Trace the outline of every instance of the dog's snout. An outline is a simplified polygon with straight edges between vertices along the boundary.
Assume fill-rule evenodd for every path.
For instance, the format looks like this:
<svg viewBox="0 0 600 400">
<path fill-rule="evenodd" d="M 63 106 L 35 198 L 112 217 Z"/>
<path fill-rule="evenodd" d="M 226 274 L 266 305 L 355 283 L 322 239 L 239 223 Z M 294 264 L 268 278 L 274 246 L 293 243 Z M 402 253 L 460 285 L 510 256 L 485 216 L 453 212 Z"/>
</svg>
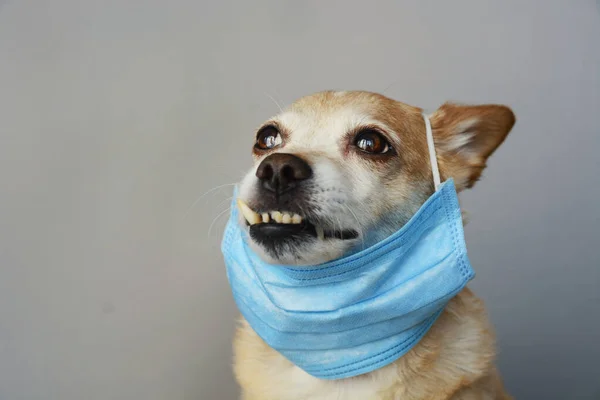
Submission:
<svg viewBox="0 0 600 400">
<path fill-rule="evenodd" d="M 256 174 L 257 178 L 261 181 L 263 187 L 267 190 L 277 194 L 281 194 L 295 187 L 299 181 L 309 179 L 312 175 L 312 170 L 309 164 L 301 158 L 295 155 L 286 153 L 276 153 L 266 157 L 260 164 L 257 169 Z"/>
</svg>

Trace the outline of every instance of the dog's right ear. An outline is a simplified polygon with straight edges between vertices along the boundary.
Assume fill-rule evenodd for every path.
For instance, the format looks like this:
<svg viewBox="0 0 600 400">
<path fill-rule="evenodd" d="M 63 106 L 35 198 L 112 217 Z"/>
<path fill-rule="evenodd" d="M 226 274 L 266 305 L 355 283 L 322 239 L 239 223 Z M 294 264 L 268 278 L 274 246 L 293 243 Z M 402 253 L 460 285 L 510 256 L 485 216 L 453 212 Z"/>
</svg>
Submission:
<svg viewBox="0 0 600 400">
<path fill-rule="evenodd" d="M 457 191 L 472 187 L 480 177 L 488 158 L 504 140 L 512 128 L 516 120 L 514 115 L 510 108 L 502 105 L 489 105 L 471 106 L 446 103 L 433 113 L 430 117 L 442 180 L 449 178 L 454 178 Z"/>
</svg>

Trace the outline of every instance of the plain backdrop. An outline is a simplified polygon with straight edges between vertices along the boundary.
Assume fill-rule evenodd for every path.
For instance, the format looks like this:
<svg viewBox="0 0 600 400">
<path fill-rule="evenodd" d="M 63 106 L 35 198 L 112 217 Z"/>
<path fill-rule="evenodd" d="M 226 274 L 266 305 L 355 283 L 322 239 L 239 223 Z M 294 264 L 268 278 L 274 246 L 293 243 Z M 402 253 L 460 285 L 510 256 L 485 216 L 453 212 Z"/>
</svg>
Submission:
<svg viewBox="0 0 600 400">
<path fill-rule="evenodd" d="M 385 1 L 158 1 L 6 0 L 0 3 L 0 400 L 148 400 L 235 399 L 238 391 L 231 374 L 231 342 L 236 315 L 218 248 L 232 188 L 226 185 L 200 197 L 209 189 L 236 182 L 250 165 L 250 148 L 257 125 L 299 96 L 326 89 L 367 89 L 431 110 L 447 100 L 475 103 L 497 102 L 511 106 L 519 119 L 510 137 L 492 158 L 481 182 L 461 199 L 472 220 L 466 229 L 469 254 L 478 275 L 471 287 L 486 300 L 499 337 L 499 366 L 510 391 L 519 399 L 600 399 L 600 247 L 599 220 L 600 8 L 596 1 L 521 0 Z"/>
</svg>

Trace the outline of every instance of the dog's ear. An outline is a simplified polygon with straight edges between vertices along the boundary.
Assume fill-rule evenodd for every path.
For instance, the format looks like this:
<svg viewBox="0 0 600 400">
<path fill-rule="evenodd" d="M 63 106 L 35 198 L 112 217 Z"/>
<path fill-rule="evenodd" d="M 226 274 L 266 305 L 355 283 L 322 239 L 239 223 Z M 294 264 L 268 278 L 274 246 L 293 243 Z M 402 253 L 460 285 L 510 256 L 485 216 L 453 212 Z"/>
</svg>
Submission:
<svg viewBox="0 0 600 400">
<path fill-rule="evenodd" d="M 431 115 L 430 119 L 432 127 L 442 179 L 453 178 L 458 191 L 472 187 L 480 177 L 488 158 L 504 140 L 512 128 L 515 122 L 515 117 L 510 108 L 502 105 L 489 105 L 471 106 L 446 103 Z"/>
</svg>

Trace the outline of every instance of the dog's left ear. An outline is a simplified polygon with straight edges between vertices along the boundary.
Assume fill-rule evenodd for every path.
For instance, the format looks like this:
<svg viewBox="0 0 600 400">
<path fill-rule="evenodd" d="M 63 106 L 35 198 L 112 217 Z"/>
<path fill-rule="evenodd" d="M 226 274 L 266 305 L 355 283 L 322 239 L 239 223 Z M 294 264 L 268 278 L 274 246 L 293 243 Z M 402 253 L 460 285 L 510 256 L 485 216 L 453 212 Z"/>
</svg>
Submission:
<svg viewBox="0 0 600 400">
<path fill-rule="evenodd" d="M 489 105 L 471 106 L 446 103 L 430 116 L 440 171 L 443 180 L 452 177 L 458 191 L 472 187 L 480 177 L 488 158 L 504 140 L 512 128 L 516 120 L 514 115 L 510 108 L 502 105 Z"/>
</svg>

